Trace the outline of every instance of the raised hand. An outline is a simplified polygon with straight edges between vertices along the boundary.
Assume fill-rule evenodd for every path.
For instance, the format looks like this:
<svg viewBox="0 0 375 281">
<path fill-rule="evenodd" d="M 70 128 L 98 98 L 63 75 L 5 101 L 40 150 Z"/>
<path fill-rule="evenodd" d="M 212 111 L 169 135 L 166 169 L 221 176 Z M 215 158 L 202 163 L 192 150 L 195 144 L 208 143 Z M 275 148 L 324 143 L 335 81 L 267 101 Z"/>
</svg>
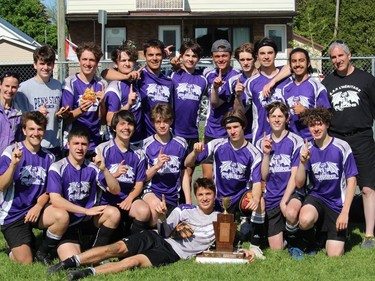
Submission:
<svg viewBox="0 0 375 281">
<path fill-rule="evenodd" d="M 213 84 L 214 88 L 217 89 L 221 87 L 224 83 L 224 81 L 222 79 L 222 71 L 223 70 L 219 69 L 219 75 L 214 79 Z"/>
<path fill-rule="evenodd" d="M 11 163 L 15 165 L 19 165 L 18 164 L 21 160 L 23 153 L 19 148 L 18 144 L 19 143 L 15 142 L 14 149 L 12 153 L 12 156 Z"/>
<path fill-rule="evenodd" d="M 56 116 L 60 118 L 64 119 L 68 117 L 70 112 L 70 106 L 68 105 L 65 107 L 61 107 L 58 112 L 55 113 Z"/>
<path fill-rule="evenodd" d="M 38 109 L 38 111 L 44 115 L 45 116 L 47 116 L 49 112 L 46 107 L 46 106 L 48 102 L 49 101 L 45 101 Z"/>
<path fill-rule="evenodd" d="M 126 174 L 128 170 L 128 169 L 127 165 L 123 164 L 125 163 L 125 160 L 122 160 L 119 165 L 115 173 L 113 173 L 113 176 L 116 178 L 120 177 L 122 174 Z"/>
<path fill-rule="evenodd" d="M 129 106 L 130 109 L 133 105 L 134 105 L 136 100 L 138 96 L 138 94 L 137 93 L 133 91 L 133 85 L 131 82 L 128 96 L 128 102 L 127 102 Z"/>
<path fill-rule="evenodd" d="M 306 163 L 310 158 L 310 152 L 307 137 L 305 140 L 305 145 L 301 147 L 300 156 L 300 160 L 302 164 L 306 164 Z"/>
<path fill-rule="evenodd" d="M 238 96 L 242 96 L 242 92 L 243 93 L 245 88 L 244 84 L 240 82 L 240 77 L 238 77 L 237 82 L 235 88 L 235 94 Z"/>
<path fill-rule="evenodd" d="M 305 107 L 298 101 L 293 105 L 291 107 L 294 112 L 294 114 L 299 115 L 305 111 Z"/>
<path fill-rule="evenodd" d="M 105 91 L 105 87 L 103 81 L 101 85 L 102 86 L 101 91 L 95 92 L 95 95 L 99 103 L 103 102 L 104 101 Z"/>
<path fill-rule="evenodd" d="M 165 154 L 163 154 L 163 147 L 161 147 L 159 151 L 158 158 L 157 167 L 158 165 L 159 169 L 164 165 L 164 163 L 168 162 L 169 160 L 169 156 Z"/>
<path fill-rule="evenodd" d="M 93 159 L 94 164 L 102 171 L 104 171 L 106 167 L 105 166 L 105 160 L 99 148 L 97 148 L 97 153 L 95 157 Z"/>
<path fill-rule="evenodd" d="M 272 138 L 267 138 L 267 135 L 265 131 L 264 133 L 264 137 L 262 141 L 262 148 L 265 155 L 269 155 L 272 149 Z"/>
<path fill-rule="evenodd" d="M 159 204 L 155 207 L 155 211 L 156 211 L 160 220 L 164 220 L 167 212 L 167 206 L 165 196 L 166 195 L 162 194 L 162 198 Z"/>
<path fill-rule="evenodd" d="M 164 48 L 164 49 L 166 57 L 169 57 L 172 53 L 173 52 L 169 49 L 171 48 L 175 45 L 169 45 Z"/>
<path fill-rule="evenodd" d="M 194 144 L 193 150 L 196 155 L 200 154 L 203 150 L 204 152 L 205 140 L 204 135 L 201 141 Z"/>
</svg>

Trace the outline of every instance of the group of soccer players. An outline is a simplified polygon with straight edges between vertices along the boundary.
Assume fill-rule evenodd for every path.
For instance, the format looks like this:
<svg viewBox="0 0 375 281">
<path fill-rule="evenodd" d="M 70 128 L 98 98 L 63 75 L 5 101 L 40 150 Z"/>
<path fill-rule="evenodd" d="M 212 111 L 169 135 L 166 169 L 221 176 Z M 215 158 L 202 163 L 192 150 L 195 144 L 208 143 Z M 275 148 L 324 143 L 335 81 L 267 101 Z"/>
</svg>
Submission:
<svg viewBox="0 0 375 281">
<path fill-rule="evenodd" d="M 222 211 L 221 198 L 230 197 L 229 211 L 235 213 L 241 221 L 241 232 L 237 237 L 239 241 L 250 240 L 251 246 L 247 256 L 265 259 L 259 245 L 266 236 L 271 249 L 284 249 L 286 240 L 289 247 L 298 247 L 310 252 L 317 249 L 316 239 L 325 234 L 325 248 L 329 256 L 343 255 L 350 206 L 355 192 L 357 169 L 350 146 L 345 142 L 328 134 L 331 118 L 329 98 L 324 86 L 310 77 L 311 62 L 307 52 L 299 47 L 290 53 L 289 66 L 294 75 L 280 82 L 270 92 L 266 85 L 282 70 L 274 65 L 278 47 L 272 39 L 264 38 L 253 45 L 247 42 L 236 49 L 234 55 L 242 70 L 237 70 L 231 65 L 232 48 L 229 42 L 221 39 L 214 42 L 211 49 L 215 68 L 199 71 L 195 68 L 202 55 L 202 48 L 193 41 L 183 42 L 179 56 L 170 60 L 173 70 L 170 77 L 162 73 L 161 64 L 169 51 L 160 40 L 148 40 L 143 48 L 146 65 L 137 67 L 138 52 L 129 40 L 112 52 L 113 67 L 102 72 L 103 79 L 96 76 L 97 67 L 102 54 L 100 47 L 92 43 L 84 43 L 76 49 L 81 71 L 66 78 L 63 85 L 50 77 L 56 55 L 47 44 L 34 51 L 35 77 L 18 85 L 19 77 L 13 73 L 2 76 L 1 84 L 0 124 L 10 126 L 13 137 L 8 137 L 6 146 L 1 141 L 0 176 L 0 226 L 9 248 L 9 257 L 18 262 L 28 264 L 35 259 L 45 264 L 51 264 L 51 254 L 56 248 L 59 259 L 67 262 L 51 272 L 80 264 L 80 254 L 83 249 L 107 245 L 119 238 L 157 228 L 169 214 L 188 207 L 192 202 L 191 189 L 194 167 L 202 162 L 202 177 L 213 180 L 216 187 L 214 202 L 202 200 L 197 203 L 200 210 L 209 209 L 208 216 L 214 210 Z M 199 139 L 199 107 L 204 94 L 209 97 L 209 114 L 205 124 L 204 138 Z M 44 230 L 44 236 L 35 253 L 35 238 L 32 232 L 33 226 Z M 147 255 L 148 261 L 140 260 L 137 266 L 166 264 Z M 210 184 L 206 183 L 195 187 L 194 192 L 198 199 L 197 190 Z M 58 136 L 60 121 L 64 131 L 63 137 Z M 194 236 L 173 239 L 202 239 Z M 179 258 L 185 256 L 177 251 Z M 96 272 L 90 269 L 87 274 Z"/>
</svg>

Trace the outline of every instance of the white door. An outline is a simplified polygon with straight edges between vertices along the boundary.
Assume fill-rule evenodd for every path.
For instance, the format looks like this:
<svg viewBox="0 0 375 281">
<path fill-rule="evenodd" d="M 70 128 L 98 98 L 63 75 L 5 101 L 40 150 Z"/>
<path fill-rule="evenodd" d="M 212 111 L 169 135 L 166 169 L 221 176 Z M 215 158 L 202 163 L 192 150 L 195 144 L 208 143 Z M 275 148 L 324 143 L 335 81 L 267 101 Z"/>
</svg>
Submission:
<svg viewBox="0 0 375 281">
<path fill-rule="evenodd" d="M 179 54 L 179 50 L 181 46 L 181 30 L 180 25 L 163 25 L 159 26 L 159 40 L 163 41 L 165 46 L 173 45 L 172 51 L 173 50 L 172 56 L 180 55 Z"/>
</svg>

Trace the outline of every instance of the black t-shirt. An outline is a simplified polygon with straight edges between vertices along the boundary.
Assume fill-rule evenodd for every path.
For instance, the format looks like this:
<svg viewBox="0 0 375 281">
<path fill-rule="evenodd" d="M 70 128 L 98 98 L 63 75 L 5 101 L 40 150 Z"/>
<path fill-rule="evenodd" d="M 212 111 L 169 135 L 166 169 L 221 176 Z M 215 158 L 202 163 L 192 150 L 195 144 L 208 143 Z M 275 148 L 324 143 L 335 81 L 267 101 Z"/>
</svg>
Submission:
<svg viewBox="0 0 375 281">
<path fill-rule="evenodd" d="M 333 113 L 330 129 L 335 132 L 340 133 L 348 133 L 359 129 L 372 128 L 375 114 L 375 77 L 368 73 L 356 68 L 350 75 L 342 77 L 338 75 L 334 72 L 324 79 L 321 83 L 326 87 Z"/>
</svg>

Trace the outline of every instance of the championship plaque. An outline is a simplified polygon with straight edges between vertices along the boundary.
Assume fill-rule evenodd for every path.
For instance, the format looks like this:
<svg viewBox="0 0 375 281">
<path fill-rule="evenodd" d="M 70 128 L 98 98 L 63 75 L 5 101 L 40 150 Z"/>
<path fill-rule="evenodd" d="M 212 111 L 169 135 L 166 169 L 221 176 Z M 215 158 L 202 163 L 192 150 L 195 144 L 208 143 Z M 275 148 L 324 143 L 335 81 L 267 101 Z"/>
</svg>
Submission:
<svg viewBox="0 0 375 281">
<path fill-rule="evenodd" d="M 222 214 L 218 214 L 217 221 L 213 222 L 216 243 L 216 249 L 212 250 L 208 250 L 197 256 L 196 261 L 200 263 L 248 263 L 248 260 L 244 256 L 244 252 L 239 251 L 233 247 L 233 245 L 237 229 L 237 224 L 234 220 L 234 214 L 229 214 L 227 211 L 230 202 L 230 198 L 226 197 L 222 199 L 222 204 L 224 211 Z"/>
</svg>

